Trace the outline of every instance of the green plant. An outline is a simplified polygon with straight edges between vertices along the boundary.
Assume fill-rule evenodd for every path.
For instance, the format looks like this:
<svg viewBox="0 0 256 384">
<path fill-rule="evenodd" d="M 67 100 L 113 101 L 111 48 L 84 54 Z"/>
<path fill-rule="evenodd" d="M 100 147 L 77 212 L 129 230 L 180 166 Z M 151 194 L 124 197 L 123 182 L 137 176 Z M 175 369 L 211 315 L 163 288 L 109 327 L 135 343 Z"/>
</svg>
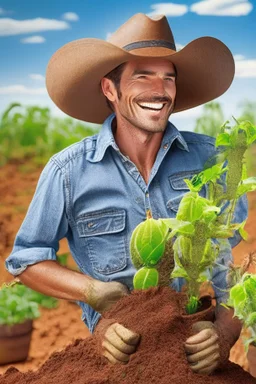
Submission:
<svg viewBox="0 0 256 384">
<path fill-rule="evenodd" d="M 232 237 L 235 231 L 239 231 L 242 237 L 247 237 L 244 228 L 245 222 L 239 223 L 233 223 L 235 209 L 237 201 L 243 194 L 256 189 L 256 177 L 247 178 L 246 165 L 244 161 L 245 150 L 256 140 L 256 127 L 247 121 L 237 122 L 232 128 L 227 121 L 221 128 L 221 131 L 216 140 L 216 146 L 220 149 L 213 165 L 196 175 L 190 180 L 185 180 L 190 190 L 182 199 L 175 219 L 163 219 L 155 220 L 151 217 L 136 227 L 131 238 L 130 248 L 132 261 L 138 270 L 134 277 L 134 289 L 140 289 L 158 285 L 159 273 L 157 266 L 164 254 L 166 243 L 175 237 L 173 244 L 175 267 L 171 274 L 171 278 L 184 278 L 187 286 L 188 302 L 186 308 L 188 313 L 195 313 L 199 304 L 199 292 L 201 284 L 211 278 L 211 273 L 219 252 L 219 247 L 228 244 L 228 238 Z M 208 186 L 206 199 L 198 194 L 204 185 Z M 166 281 L 167 286 L 170 281 Z"/>
<path fill-rule="evenodd" d="M 218 131 L 217 127 L 221 126 L 221 125 L 224 120 L 224 114 L 220 103 L 213 101 L 204 105 L 202 112 L 202 115 L 198 118 L 196 120 L 195 129 L 194 127 L 194 132 L 198 133 L 202 133 L 213 137 L 216 137 Z"/>
<path fill-rule="evenodd" d="M 0 166 L 11 160 L 21 161 L 25 158 L 33 159 L 33 162 L 38 165 L 44 164 L 52 155 L 70 145 L 82 139 L 87 136 L 95 134 L 98 130 L 98 127 L 95 128 L 87 126 L 83 123 L 71 118 L 55 118 L 51 116 L 49 108 L 43 108 L 36 106 L 29 106 L 25 107 L 18 103 L 12 103 L 4 112 L 0 120 Z"/>
<path fill-rule="evenodd" d="M 7 285 L 5 283 L 0 290 L 0 324 L 12 325 L 24 322 L 25 320 L 38 318 L 40 315 L 39 306 L 49 308 L 53 308 L 57 306 L 58 302 L 56 299 L 46 296 L 40 293 L 36 292 L 29 288 L 19 283 L 15 283 Z"/>
<path fill-rule="evenodd" d="M 234 316 L 235 316 L 242 321 L 244 328 L 248 329 L 251 333 L 251 337 L 245 342 L 246 348 L 250 343 L 254 343 L 256 346 L 256 294 L 255 296 L 256 288 L 256 275 L 247 273 L 244 273 L 241 277 L 239 281 L 230 289 L 229 295 L 229 299 L 226 306 L 234 308 Z"/>
</svg>

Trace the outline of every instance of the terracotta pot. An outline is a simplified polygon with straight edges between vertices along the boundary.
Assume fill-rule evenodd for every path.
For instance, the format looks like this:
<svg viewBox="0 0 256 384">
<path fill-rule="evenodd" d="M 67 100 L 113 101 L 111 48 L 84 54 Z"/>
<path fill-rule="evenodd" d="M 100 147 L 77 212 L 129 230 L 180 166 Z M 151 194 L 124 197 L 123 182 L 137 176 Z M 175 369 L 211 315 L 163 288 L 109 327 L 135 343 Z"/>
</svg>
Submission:
<svg viewBox="0 0 256 384">
<path fill-rule="evenodd" d="M 247 352 L 247 357 L 249 365 L 249 370 L 250 374 L 254 377 L 256 377 L 256 345 L 252 344 L 250 344 L 249 347 L 248 354 Z"/>
<path fill-rule="evenodd" d="M 31 338 L 33 320 L 26 320 L 24 323 L 12 325 L 0 325 L 0 365 L 4 364 L 16 362 L 26 360 L 27 356 L 28 356 Z"/>
</svg>

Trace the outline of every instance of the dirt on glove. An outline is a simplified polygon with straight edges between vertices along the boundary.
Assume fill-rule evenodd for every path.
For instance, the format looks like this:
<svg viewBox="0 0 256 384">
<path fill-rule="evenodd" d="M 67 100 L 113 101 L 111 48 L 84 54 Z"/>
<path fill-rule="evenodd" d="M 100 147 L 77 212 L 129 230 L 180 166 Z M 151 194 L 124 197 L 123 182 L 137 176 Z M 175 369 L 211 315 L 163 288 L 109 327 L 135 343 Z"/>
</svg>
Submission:
<svg viewBox="0 0 256 384">
<path fill-rule="evenodd" d="M 53 354 L 39 370 L 35 372 L 20 373 L 15 367 L 9 368 L 4 375 L 0 376 L 0 384 L 68 384 L 72 383 L 79 384 L 169 384 L 179 384 L 183 383 L 190 384 L 255 384 L 256 380 L 239 366 L 230 362 L 210 376 L 196 374 L 191 371 L 187 362 L 184 347 L 184 342 L 191 334 L 192 323 L 199 320 L 211 320 L 213 312 L 209 310 L 204 310 L 200 313 L 190 316 L 184 314 L 183 296 L 166 287 L 152 289 L 145 291 L 135 291 L 130 295 L 122 299 L 105 314 L 106 318 L 113 319 L 141 335 L 141 341 L 136 353 L 132 355 L 128 364 L 124 365 L 111 365 L 100 353 L 100 343 L 96 336 L 92 336 L 84 340 L 77 340 L 63 351 Z"/>
</svg>

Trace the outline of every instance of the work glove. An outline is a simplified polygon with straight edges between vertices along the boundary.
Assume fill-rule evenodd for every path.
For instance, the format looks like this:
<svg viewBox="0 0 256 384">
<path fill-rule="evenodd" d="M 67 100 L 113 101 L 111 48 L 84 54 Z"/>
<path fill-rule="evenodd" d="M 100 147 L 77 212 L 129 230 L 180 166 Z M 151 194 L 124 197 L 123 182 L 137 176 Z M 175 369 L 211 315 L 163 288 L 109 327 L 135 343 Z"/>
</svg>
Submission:
<svg viewBox="0 0 256 384">
<path fill-rule="evenodd" d="M 100 353 L 104 356 L 113 364 L 125 364 L 129 362 L 130 357 L 136 350 L 140 340 L 140 335 L 126 328 L 112 319 L 106 319 L 102 318 L 99 322 L 96 328 L 95 333 L 100 349 Z"/>
<path fill-rule="evenodd" d="M 208 321 L 197 321 L 193 326 L 191 331 L 195 334 L 188 338 L 185 343 L 185 349 L 188 361 L 192 371 L 196 373 L 210 375 L 219 365 L 221 360 L 221 356 L 219 338 L 218 330 L 212 322 Z"/>
<path fill-rule="evenodd" d="M 106 311 L 121 298 L 129 294 L 128 288 L 124 285 L 118 282 L 103 282 L 95 279 L 91 279 L 85 292 L 85 299 L 86 303 L 90 305 L 94 309 L 101 314 Z"/>
</svg>

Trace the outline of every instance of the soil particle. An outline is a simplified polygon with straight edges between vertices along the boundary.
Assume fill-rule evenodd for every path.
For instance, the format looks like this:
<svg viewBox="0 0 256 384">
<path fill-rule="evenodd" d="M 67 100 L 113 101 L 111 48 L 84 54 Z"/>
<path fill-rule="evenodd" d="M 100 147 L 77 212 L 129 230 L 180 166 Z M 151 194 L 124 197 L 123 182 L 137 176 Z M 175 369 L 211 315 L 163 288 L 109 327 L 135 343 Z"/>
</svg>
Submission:
<svg viewBox="0 0 256 384">
<path fill-rule="evenodd" d="M 233 384 L 252 384 L 256 381 L 239 366 L 228 361 L 224 369 L 219 370 L 210 376 L 194 374 L 189 368 L 184 351 L 184 342 L 191 333 L 192 323 L 198 319 L 198 314 L 190 316 L 185 315 L 181 309 L 182 296 L 166 287 L 135 292 L 119 301 L 112 309 L 105 314 L 105 318 L 114 319 L 132 330 L 141 334 L 141 341 L 137 351 L 131 358 L 127 365 L 111 365 L 99 352 L 99 343 L 96 336 L 92 336 L 84 340 L 77 340 L 63 351 L 52 354 L 48 361 L 36 372 L 22 373 L 13 368 L 9 369 L 0 379 L 0 384 L 55 384 L 59 382 L 66 384 L 74 383 L 79 384 L 135 384 L 139 383 L 156 384 L 180 384 L 186 382 L 186 384 L 218 384 L 222 383 Z M 212 311 L 201 311 L 203 321 L 208 320 L 212 317 Z"/>
</svg>

